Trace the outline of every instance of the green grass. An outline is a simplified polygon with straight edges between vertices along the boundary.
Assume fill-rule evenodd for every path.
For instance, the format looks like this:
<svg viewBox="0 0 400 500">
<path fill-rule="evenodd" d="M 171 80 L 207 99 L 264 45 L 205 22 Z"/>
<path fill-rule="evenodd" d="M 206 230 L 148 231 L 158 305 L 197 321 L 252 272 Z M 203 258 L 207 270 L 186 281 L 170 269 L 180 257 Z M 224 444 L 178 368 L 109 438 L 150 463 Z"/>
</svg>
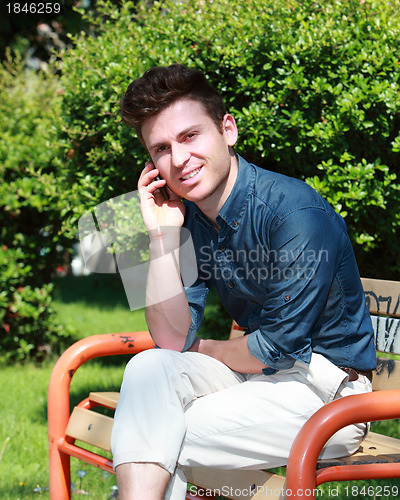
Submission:
<svg viewBox="0 0 400 500">
<path fill-rule="evenodd" d="M 48 488 L 47 395 L 48 383 L 55 360 L 39 367 L 30 364 L 1 367 L 0 372 L 0 500 L 49 499 Z M 143 311 L 129 311 L 123 288 L 116 276 L 108 275 L 92 275 L 83 278 L 69 277 L 58 279 L 54 307 L 60 319 L 75 328 L 75 340 L 94 334 L 114 332 L 126 332 L 146 329 Z M 118 390 L 120 385 L 127 358 L 121 356 L 89 361 L 78 370 L 71 383 L 71 400 L 74 405 L 94 390 Z M 115 482 L 115 476 L 71 458 L 71 476 L 74 486 L 85 491 L 87 495 L 73 493 L 73 499 L 86 498 L 105 500 L 110 498 Z M 375 498 L 395 499 L 397 495 L 384 495 L 384 487 L 388 485 L 393 493 L 400 484 L 399 480 L 380 480 L 382 481 L 331 483 L 322 486 L 322 494 L 316 498 L 344 500 L 348 499 L 371 500 Z M 372 430 L 400 438 L 400 420 L 372 424 Z M 79 478 L 79 470 L 86 474 Z"/>
<path fill-rule="evenodd" d="M 55 360 L 38 367 L 30 364 L 1 367 L 0 372 L 0 500 L 7 500 L 49 498 L 47 490 L 48 484 L 47 399 L 48 383 Z M 86 277 L 67 277 L 58 279 L 56 283 L 56 297 L 54 308 L 61 321 L 72 326 L 75 331 L 74 340 L 95 334 L 115 332 L 127 332 L 147 329 L 143 311 L 130 311 L 127 302 L 123 288 L 117 277 L 112 275 L 93 275 Z M 73 405 L 85 397 L 90 391 L 103 390 L 119 390 L 127 357 L 121 356 L 89 361 L 78 370 L 71 383 L 71 397 Z M 105 473 L 97 468 L 89 466 L 75 459 L 71 459 L 71 477 L 75 488 L 85 490 L 89 495 L 73 494 L 75 499 L 87 497 L 100 500 L 109 498 L 116 483 L 114 475 Z M 77 471 L 83 471 L 87 474 L 81 479 Z"/>
<path fill-rule="evenodd" d="M 0 498 L 10 500 L 21 499 L 48 498 L 48 492 L 34 493 L 35 488 L 45 489 L 48 485 L 47 424 L 46 414 L 48 381 L 53 366 L 38 368 L 32 365 L 5 367 L 1 372 L 1 396 L 2 406 L 0 424 L 0 430 L 2 453 L 0 464 Z M 90 390 L 118 390 L 122 378 L 123 366 L 103 366 L 99 363 L 91 363 L 91 366 L 83 367 L 78 371 L 71 385 L 72 398 L 77 401 L 87 395 Z M 110 496 L 115 479 L 111 474 L 104 474 L 99 470 L 72 459 L 72 480 L 78 489 L 79 483 L 78 470 L 84 470 L 88 473 L 82 481 L 82 488 L 89 492 L 91 498 L 106 499 Z"/>
<path fill-rule="evenodd" d="M 65 324 L 69 324 L 77 330 L 76 340 L 85 337 L 96 334 L 147 330 L 143 310 L 130 311 L 122 284 L 117 275 L 105 275 L 96 274 L 85 277 L 78 277 L 68 276 L 57 280 L 54 307 L 61 321 Z"/>
</svg>

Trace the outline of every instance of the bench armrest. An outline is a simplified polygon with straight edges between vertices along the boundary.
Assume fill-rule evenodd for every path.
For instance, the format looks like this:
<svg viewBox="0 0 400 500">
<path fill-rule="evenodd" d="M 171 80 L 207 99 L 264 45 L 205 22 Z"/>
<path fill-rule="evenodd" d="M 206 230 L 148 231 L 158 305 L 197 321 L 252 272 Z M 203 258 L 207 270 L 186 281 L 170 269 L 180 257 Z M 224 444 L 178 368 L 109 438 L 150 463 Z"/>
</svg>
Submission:
<svg viewBox="0 0 400 500">
<path fill-rule="evenodd" d="M 62 354 L 55 365 L 50 378 L 48 394 L 48 428 L 50 465 L 49 470 L 51 489 L 57 493 L 59 499 L 70 498 L 70 481 L 69 456 L 61 453 L 59 448 L 65 442 L 65 434 L 70 414 L 70 400 L 69 391 L 72 378 L 78 368 L 88 360 L 98 357 L 122 354 L 134 354 L 154 347 L 154 343 L 150 335 L 146 330 L 139 332 L 96 335 L 85 338 L 75 343 Z"/>
<path fill-rule="evenodd" d="M 316 471 L 318 458 L 325 444 L 334 433 L 344 427 L 356 423 L 400 418 L 400 390 L 386 390 L 372 393 L 348 396 L 332 402 L 318 410 L 305 424 L 296 437 L 291 449 L 287 466 L 286 486 L 292 493 L 291 500 L 303 498 L 295 492 L 314 491 L 317 484 L 324 482 L 324 469 L 318 474 L 316 483 Z"/>
<path fill-rule="evenodd" d="M 98 357 L 122 354 L 135 354 L 143 350 L 154 347 L 150 334 L 146 331 L 130 333 L 121 333 L 97 335 L 92 336 L 82 339 L 71 346 L 60 356 L 52 372 L 49 384 L 48 400 L 49 402 L 49 418 L 54 408 L 57 414 L 57 418 L 60 418 L 60 412 L 68 420 L 69 414 L 69 389 L 72 378 L 78 368 L 88 360 Z"/>
</svg>

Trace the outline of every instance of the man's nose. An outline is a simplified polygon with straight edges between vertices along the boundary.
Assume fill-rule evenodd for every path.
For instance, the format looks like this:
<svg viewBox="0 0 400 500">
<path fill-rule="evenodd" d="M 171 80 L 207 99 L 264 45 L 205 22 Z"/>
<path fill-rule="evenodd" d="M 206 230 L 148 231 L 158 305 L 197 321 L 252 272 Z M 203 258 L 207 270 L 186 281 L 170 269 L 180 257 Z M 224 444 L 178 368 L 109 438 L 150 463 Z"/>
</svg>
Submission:
<svg viewBox="0 0 400 500">
<path fill-rule="evenodd" d="M 188 161 L 190 157 L 190 153 L 189 152 L 185 146 L 181 144 L 175 144 L 171 146 L 171 157 L 172 165 L 175 167 L 180 167 L 184 166 L 187 161 Z"/>
</svg>

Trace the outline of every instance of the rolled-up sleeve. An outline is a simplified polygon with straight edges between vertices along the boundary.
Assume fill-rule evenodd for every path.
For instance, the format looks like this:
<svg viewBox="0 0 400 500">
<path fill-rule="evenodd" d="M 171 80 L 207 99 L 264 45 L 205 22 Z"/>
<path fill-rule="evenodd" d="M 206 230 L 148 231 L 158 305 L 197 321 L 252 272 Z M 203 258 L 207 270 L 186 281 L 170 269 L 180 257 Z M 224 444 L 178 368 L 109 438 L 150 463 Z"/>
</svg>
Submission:
<svg viewBox="0 0 400 500">
<path fill-rule="evenodd" d="M 191 317 L 191 322 L 185 344 L 182 351 L 183 352 L 189 349 L 195 340 L 196 334 L 199 328 L 204 314 L 204 310 L 206 305 L 206 301 L 209 289 L 206 285 L 204 281 L 197 280 L 196 283 L 189 287 L 184 288 L 190 309 Z"/>
<path fill-rule="evenodd" d="M 317 208 L 305 208 L 293 212 L 284 219 L 276 221 L 269 234 L 269 241 L 265 243 L 270 249 L 269 279 L 265 280 L 265 294 L 260 313 L 253 318 L 249 325 L 250 331 L 247 340 L 249 351 L 267 366 L 263 373 L 270 374 L 278 370 L 291 368 L 296 360 L 309 363 L 311 359 L 312 345 L 311 333 L 326 304 L 332 281 L 343 253 L 345 238 L 345 226 L 341 227 L 338 221 L 325 211 Z"/>
</svg>

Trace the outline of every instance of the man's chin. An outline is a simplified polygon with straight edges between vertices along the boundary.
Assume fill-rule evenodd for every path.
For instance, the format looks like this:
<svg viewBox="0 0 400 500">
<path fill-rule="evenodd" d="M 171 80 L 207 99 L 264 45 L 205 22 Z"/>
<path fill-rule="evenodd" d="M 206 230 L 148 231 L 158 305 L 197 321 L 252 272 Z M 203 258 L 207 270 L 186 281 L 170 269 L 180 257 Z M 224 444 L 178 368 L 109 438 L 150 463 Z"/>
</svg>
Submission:
<svg viewBox="0 0 400 500">
<path fill-rule="evenodd" d="M 182 197 L 188 201 L 195 203 L 199 203 L 205 200 L 208 197 L 203 193 L 189 192 L 182 195 Z"/>
</svg>

